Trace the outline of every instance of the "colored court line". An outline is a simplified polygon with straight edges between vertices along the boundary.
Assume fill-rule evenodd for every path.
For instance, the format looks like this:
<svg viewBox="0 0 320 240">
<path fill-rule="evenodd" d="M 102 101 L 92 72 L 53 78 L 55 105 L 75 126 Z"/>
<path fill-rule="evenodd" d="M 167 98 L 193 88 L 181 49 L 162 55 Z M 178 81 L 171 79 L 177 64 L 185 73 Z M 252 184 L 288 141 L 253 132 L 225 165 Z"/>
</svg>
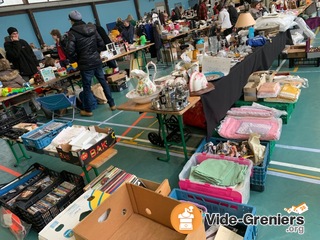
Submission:
<svg viewBox="0 0 320 240">
<path fill-rule="evenodd" d="M 125 143 L 127 143 L 133 145 L 147 147 L 160 150 L 164 150 L 163 149 L 162 147 L 158 147 L 155 145 L 145 145 L 142 143 L 151 143 L 149 142 L 151 141 L 137 138 L 134 140 L 137 142 L 132 142 L 131 139 L 133 138 L 124 136 L 121 138 L 124 139 L 120 142 Z M 193 152 L 197 149 L 193 147 L 187 147 L 187 150 L 191 152 Z M 177 149 L 182 149 L 182 146 L 174 145 L 173 146 Z M 178 151 L 176 150 L 177 154 L 178 153 L 184 154 L 183 153 L 182 151 Z M 138 143 L 139 142 L 141 143 Z"/>
<path fill-rule="evenodd" d="M 144 119 L 147 113 L 142 113 L 142 115 L 136 119 L 136 121 L 127 128 L 121 136 L 125 136 L 132 130 L 134 126 L 138 124 L 142 119 Z M 117 139 L 117 141 L 118 143 L 121 139 L 121 137 Z"/>
<path fill-rule="evenodd" d="M 129 142 L 133 144 L 133 143 L 136 144 L 138 144 L 134 141 L 143 134 L 146 130 L 144 130 L 142 131 L 141 132 L 137 134 L 128 141 L 127 140 L 123 140 L 123 142 Z M 155 121 L 146 127 L 149 128 L 154 125 L 154 124 L 158 122 L 158 120 Z"/>
<path fill-rule="evenodd" d="M 269 168 L 267 169 L 275 172 L 285 173 L 291 175 L 303 177 L 309 178 L 313 179 L 320 180 L 320 177 L 307 174 L 305 174 L 294 172 L 289 171 L 285 170 L 282 170 L 273 168 Z"/>
<path fill-rule="evenodd" d="M 309 183 L 316 184 L 320 185 L 320 180 L 307 178 L 306 177 L 302 177 L 288 174 L 279 172 L 269 171 L 268 170 L 268 175 L 270 175 L 283 178 L 295 180 L 297 181 Z"/>
<path fill-rule="evenodd" d="M 4 166 L 0 165 L 0 170 L 1 170 L 10 174 L 16 177 L 18 177 L 22 174 L 11 169 Z"/>
<path fill-rule="evenodd" d="M 144 147 L 140 145 L 138 146 L 134 144 L 124 143 L 120 142 L 116 144 L 120 146 L 128 147 L 145 151 L 154 152 L 164 154 L 166 154 L 166 151 L 164 150 L 158 150 L 157 148 L 148 146 Z M 175 151 L 170 150 L 170 156 L 173 156 L 181 158 L 185 159 L 184 158 L 184 154 L 181 154 L 175 153 Z"/>
<path fill-rule="evenodd" d="M 273 161 L 273 160 L 269 163 L 271 164 L 279 166 L 281 166 L 293 168 L 315 172 L 319 172 L 320 174 L 320 168 L 313 167 L 302 165 L 295 164 L 282 162 L 277 161 Z"/>
<path fill-rule="evenodd" d="M 282 148 L 286 149 L 295 150 L 309 152 L 320 153 L 320 149 L 309 148 L 296 146 L 285 145 L 279 144 L 274 145 L 278 148 Z"/>
</svg>

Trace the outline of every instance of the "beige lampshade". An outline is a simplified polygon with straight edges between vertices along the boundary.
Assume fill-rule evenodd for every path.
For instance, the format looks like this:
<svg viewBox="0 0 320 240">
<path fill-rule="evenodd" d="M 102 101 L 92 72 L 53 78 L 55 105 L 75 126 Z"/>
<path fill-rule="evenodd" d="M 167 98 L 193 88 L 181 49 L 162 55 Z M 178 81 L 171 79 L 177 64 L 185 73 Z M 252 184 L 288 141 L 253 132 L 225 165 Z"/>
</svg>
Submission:
<svg viewBox="0 0 320 240">
<path fill-rule="evenodd" d="M 235 25 L 236 28 L 242 28 L 251 26 L 255 25 L 256 22 L 255 21 L 251 14 L 252 13 L 247 12 L 245 13 L 241 13 L 239 16 Z"/>
</svg>

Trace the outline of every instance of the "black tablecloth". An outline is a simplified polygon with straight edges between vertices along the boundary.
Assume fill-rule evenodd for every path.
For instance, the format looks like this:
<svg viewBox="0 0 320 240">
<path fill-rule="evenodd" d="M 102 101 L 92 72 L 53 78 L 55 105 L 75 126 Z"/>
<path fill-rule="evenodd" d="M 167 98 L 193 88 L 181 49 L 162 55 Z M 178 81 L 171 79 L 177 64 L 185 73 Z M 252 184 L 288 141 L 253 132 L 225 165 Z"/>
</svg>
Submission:
<svg viewBox="0 0 320 240">
<path fill-rule="evenodd" d="M 267 42 L 264 46 L 256 48 L 253 53 L 249 55 L 241 62 L 232 67 L 228 75 L 215 82 L 214 81 L 215 88 L 214 90 L 201 96 L 202 102 L 207 124 L 207 137 L 212 136 L 213 131 L 218 125 L 221 119 L 225 117 L 226 113 L 237 100 L 241 97 L 243 88 L 247 82 L 248 78 L 252 72 L 262 70 L 267 70 L 282 51 L 287 43 L 291 38 L 289 31 L 279 33 L 276 37 L 272 38 L 272 42 Z"/>
</svg>

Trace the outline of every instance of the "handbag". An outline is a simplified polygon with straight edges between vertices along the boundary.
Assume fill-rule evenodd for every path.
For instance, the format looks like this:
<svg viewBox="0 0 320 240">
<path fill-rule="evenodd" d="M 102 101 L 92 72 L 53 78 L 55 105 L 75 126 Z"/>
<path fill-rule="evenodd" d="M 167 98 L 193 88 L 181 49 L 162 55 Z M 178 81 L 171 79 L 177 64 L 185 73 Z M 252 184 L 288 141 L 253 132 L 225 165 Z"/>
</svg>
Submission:
<svg viewBox="0 0 320 240">
<path fill-rule="evenodd" d="M 250 47 L 254 47 L 263 46 L 266 42 L 266 38 L 262 36 L 258 35 L 253 38 L 248 39 L 247 41 L 247 45 L 252 46 Z"/>
</svg>

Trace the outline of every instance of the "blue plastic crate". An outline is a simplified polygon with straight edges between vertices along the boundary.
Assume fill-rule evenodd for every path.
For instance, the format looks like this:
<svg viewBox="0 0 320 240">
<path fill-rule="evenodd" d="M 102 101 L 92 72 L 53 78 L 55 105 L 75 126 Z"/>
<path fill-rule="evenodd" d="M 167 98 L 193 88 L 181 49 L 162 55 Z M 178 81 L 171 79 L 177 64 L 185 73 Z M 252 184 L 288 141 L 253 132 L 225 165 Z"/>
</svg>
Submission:
<svg viewBox="0 0 320 240">
<path fill-rule="evenodd" d="M 253 169 L 253 173 L 250 179 L 251 190 L 257 191 L 261 191 L 262 190 L 255 190 L 258 189 L 263 189 L 262 192 L 265 189 L 260 187 L 258 188 L 253 187 L 256 186 L 264 186 L 265 184 L 267 169 L 270 159 L 270 143 L 267 141 L 261 141 L 261 144 L 265 146 L 266 148 L 264 159 L 262 164 L 258 166 L 254 166 Z M 228 140 L 223 138 L 217 138 L 213 137 L 208 140 L 210 141 L 215 145 L 219 143 L 220 142 L 225 142 Z M 201 153 L 205 144 L 207 143 L 206 138 L 204 138 L 201 142 L 196 150 L 196 153 Z M 231 140 L 236 142 L 240 142 L 243 140 Z"/>
<path fill-rule="evenodd" d="M 57 120 L 53 120 L 49 122 L 25 134 L 21 136 L 21 137 L 26 148 L 31 147 L 33 147 L 37 149 L 42 149 L 49 145 L 54 138 L 65 128 L 72 125 L 72 123 L 70 120 L 69 122 Z"/>
<path fill-rule="evenodd" d="M 261 182 L 261 179 L 250 179 L 250 189 L 254 191 L 263 192 L 265 190 L 265 186 L 267 175 L 268 174 L 264 174 L 264 178 Z"/>
<path fill-rule="evenodd" d="M 235 216 L 238 218 L 243 218 L 244 214 L 249 213 L 256 216 L 256 208 L 253 206 L 228 201 L 199 194 L 178 189 L 173 189 L 169 196 L 170 197 L 179 200 L 192 202 L 206 207 L 209 214 L 210 213 L 218 213 L 221 215 L 227 213 L 231 216 Z M 257 226 L 251 225 L 245 226 L 244 224 L 240 224 L 245 228 L 244 240 L 252 240 L 256 239 L 257 233 Z M 208 228 L 208 226 L 205 227 Z"/>
</svg>

